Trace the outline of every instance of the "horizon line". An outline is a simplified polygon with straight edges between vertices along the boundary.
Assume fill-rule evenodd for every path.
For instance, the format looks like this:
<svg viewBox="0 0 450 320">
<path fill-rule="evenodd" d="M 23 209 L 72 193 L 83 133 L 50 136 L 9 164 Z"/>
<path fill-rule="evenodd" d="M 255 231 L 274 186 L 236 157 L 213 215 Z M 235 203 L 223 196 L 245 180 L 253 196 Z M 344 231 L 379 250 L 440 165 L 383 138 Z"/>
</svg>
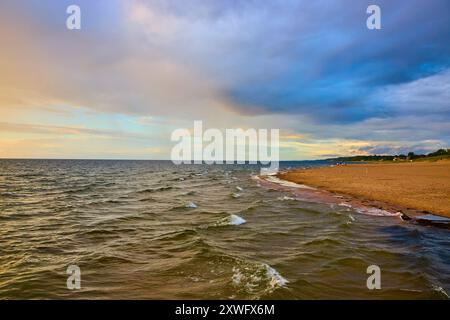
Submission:
<svg viewBox="0 0 450 320">
<path fill-rule="evenodd" d="M 131 159 L 123 158 L 30 158 L 22 157 L 16 158 L 0 157 L 0 160 L 86 160 L 109 161 L 171 161 L 172 163 L 172 160 L 168 159 L 149 159 L 129 158 Z M 325 159 L 311 159 L 283 160 L 279 160 L 279 162 L 300 161 L 320 161 L 332 159 L 334 158 L 327 158 Z M 225 162 L 221 164 L 227 164 L 225 159 L 221 161 Z M 191 164 L 195 164 L 193 158 Z M 249 163 L 244 163 L 247 164 Z"/>
</svg>

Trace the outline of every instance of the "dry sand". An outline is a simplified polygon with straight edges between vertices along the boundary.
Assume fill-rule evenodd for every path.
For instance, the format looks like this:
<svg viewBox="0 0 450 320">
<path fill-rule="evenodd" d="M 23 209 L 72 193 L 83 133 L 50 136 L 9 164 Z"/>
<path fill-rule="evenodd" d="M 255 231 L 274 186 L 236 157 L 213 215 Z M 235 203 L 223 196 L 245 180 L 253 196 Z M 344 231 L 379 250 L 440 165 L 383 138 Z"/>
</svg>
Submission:
<svg viewBox="0 0 450 320">
<path fill-rule="evenodd" d="M 432 162 L 390 163 L 353 164 L 342 166 L 301 169 L 279 174 L 280 178 L 286 180 L 319 188 L 338 193 L 352 196 L 361 199 L 370 200 L 414 210 L 426 211 L 443 216 L 450 217 L 450 161 Z"/>
</svg>

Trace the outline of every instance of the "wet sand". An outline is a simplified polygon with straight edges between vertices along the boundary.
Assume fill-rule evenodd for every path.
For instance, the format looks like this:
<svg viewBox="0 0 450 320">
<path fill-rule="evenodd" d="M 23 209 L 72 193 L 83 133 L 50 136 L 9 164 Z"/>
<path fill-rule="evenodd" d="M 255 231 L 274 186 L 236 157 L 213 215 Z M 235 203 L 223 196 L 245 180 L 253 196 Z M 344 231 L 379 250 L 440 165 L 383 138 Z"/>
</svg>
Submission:
<svg viewBox="0 0 450 320">
<path fill-rule="evenodd" d="M 340 166 L 292 170 L 292 171 L 278 174 L 279 178 L 293 182 L 307 185 L 337 193 L 351 196 L 363 200 L 376 202 L 382 208 L 389 209 L 396 206 L 408 210 L 415 210 L 450 217 L 450 161 L 432 162 L 388 163 L 355 164 Z"/>
</svg>

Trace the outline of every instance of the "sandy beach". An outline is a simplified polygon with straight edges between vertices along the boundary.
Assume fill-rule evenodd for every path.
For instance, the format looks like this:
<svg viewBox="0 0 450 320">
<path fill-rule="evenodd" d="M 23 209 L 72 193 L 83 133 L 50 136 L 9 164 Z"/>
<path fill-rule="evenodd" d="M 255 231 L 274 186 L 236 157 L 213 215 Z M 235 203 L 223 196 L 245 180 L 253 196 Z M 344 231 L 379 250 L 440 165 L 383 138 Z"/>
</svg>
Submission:
<svg viewBox="0 0 450 320">
<path fill-rule="evenodd" d="M 409 209 L 424 211 L 444 216 L 450 217 L 450 161 L 439 161 L 437 162 L 384 163 L 354 164 L 340 166 L 293 170 L 289 172 L 279 174 L 279 178 L 297 183 L 315 187 L 333 192 L 352 196 L 362 200 L 376 201 L 382 207 L 397 206 Z"/>
</svg>

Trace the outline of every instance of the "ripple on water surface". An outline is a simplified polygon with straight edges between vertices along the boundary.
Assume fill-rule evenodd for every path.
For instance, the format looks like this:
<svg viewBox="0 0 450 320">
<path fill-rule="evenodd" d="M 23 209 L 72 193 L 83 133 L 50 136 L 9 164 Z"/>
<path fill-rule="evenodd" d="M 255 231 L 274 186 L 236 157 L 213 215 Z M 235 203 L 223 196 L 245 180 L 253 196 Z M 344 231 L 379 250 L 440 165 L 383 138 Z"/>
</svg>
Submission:
<svg viewBox="0 0 450 320">
<path fill-rule="evenodd" d="M 162 161 L 0 160 L 0 298 L 229 298 L 236 299 L 287 298 L 291 299 L 342 298 L 447 298 L 450 290 L 450 230 L 412 224 L 379 211 L 362 212 L 344 199 L 335 198 L 333 205 L 302 196 L 303 191 L 315 191 L 304 186 L 283 185 L 279 187 L 251 177 L 253 172 L 260 172 L 256 166 L 178 166 Z M 82 271 L 82 289 L 76 294 L 66 289 L 66 267 L 71 264 L 78 264 Z M 382 290 L 375 292 L 366 289 L 367 267 L 373 264 L 380 266 L 382 273 Z"/>
</svg>

